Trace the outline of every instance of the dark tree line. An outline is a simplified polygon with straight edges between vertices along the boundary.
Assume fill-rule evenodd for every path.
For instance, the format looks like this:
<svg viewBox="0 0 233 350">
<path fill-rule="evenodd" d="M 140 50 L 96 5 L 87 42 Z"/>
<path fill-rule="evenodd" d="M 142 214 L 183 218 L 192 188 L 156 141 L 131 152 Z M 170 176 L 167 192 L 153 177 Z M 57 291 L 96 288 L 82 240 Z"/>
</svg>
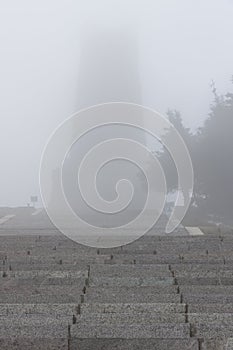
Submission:
<svg viewBox="0 0 233 350">
<path fill-rule="evenodd" d="M 233 221 L 233 93 L 228 93 L 225 95 L 218 95 L 214 86 L 213 87 L 214 100 L 210 107 L 210 112 L 202 127 L 200 127 L 196 133 L 192 133 L 183 124 L 181 116 L 178 111 L 168 111 L 168 117 L 171 122 L 177 129 L 185 141 L 190 153 L 192 159 L 194 170 L 194 191 L 191 210 L 195 210 L 207 216 L 213 215 L 216 218 L 225 218 Z M 177 179 L 176 168 L 169 154 L 164 150 L 158 152 L 166 175 L 169 191 L 177 189 Z M 169 130 L 167 136 L 169 138 Z"/>
</svg>

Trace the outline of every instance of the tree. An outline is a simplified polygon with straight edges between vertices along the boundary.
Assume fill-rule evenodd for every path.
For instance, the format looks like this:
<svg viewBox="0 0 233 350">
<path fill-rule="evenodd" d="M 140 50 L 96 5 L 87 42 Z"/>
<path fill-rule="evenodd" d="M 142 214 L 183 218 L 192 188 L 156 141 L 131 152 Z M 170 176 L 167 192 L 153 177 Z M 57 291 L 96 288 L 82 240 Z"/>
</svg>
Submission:
<svg viewBox="0 0 233 350">
<path fill-rule="evenodd" d="M 203 126 L 199 131 L 198 136 L 198 150 L 196 160 L 198 191 L 201 196 L 205 200 L 199 200 L 198 205 L 202 207 L 204 206 L 210 214 L 224 218 L 231 218 L 233 205 L 233 119 L 233 93 L 228 93 L 224 96 L 217 95 L 216 89 L 213 90 L 214 96 L 214 101 L 211 107 L 210 113 Z"/>
<path fill-rule="evenodd" d="M 195 215 L 198 214 L 207 221 L 210 215 L 223 221 L 223 219 L 233 221 L 232 215 L 233 201 L 233 93 L 228 92 L 226 95 L 218 95 L 214 82 L 212 88 L 214 99 L 210 107 L 210 112 L 202 127 L 199 128 L 195 133 L 191 133 L 189 129 L 184 126 L 180 113 L 175 110 L 169 110 L 167 114 L 170 121 L 181 135 L 190 153 L 194 170 L 194 188 L 192 204 L 196 204 L 190 209 L 191 218 L 195 208 Z M 153 152 L 158 158 L 164 170 L 166 178 L 168 190 L 170 192 L 177 190 L 178 179 L 175 165 L 169 153 L 165 148 L 161 146 Z M 165 140 L 172 136 L 168 129 Z"/>
</svg>

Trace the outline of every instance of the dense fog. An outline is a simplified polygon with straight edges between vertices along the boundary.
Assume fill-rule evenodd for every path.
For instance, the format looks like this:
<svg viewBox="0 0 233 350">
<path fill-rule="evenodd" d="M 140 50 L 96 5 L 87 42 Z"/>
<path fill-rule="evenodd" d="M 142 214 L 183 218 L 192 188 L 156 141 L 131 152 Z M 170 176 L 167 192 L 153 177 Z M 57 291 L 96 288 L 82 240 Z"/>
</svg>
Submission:
<svg viewBox="0 0 233 350">
<path fill-rule="evenodd" d="M 0 41 L 1 45 L 0 66 L 0 154 L 1 158 L 0 183 L 0 206 L 25 206 L 30 200 L 30 195 L 39 195 L 39 169 L 41 156 L 45 145 L 50 135 L 59 124 L 80 109 L 104 102 L 121 101 L 137 103 L 154 109 L 168 117 L 183 137 L 190 151 L 194 169 L 194 193 L 192 204 L 195 215 L 204 212 L 206 216 L 230 219 L 233 202 L 233 175 L 232 160 L 233 139 L 231 135 L 233 128 L 233 88 L 232 84 L 233 68 L 233 47 L 232 43 L 233 23 L 233 2 L 228 0 L 182 1 L 95 1 L 44 1 L 33 2 L 24 0 L 19 2 L 15 1 L 0 1 Z M 167 153 L 161 149 L 147 136 L 147 143 L 153 152 L 157 153 L 165 170 L 170 191 L 174 191 L 177 185 L 177 178 L 174 167 Z"/>
</svg>

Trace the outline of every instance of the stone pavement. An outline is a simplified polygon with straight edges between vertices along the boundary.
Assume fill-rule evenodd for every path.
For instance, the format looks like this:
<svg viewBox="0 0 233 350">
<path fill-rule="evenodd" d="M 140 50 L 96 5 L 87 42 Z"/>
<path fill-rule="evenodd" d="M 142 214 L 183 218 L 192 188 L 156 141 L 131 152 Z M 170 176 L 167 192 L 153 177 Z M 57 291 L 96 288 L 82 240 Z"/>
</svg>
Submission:
<svg viewBox="0 0 233 350">
<path fill-rule="evenodd" d="M 7 235 L 1 227 L 0 245 L 0 350 L 7 350 L 116 350 L 156 350 L 233 350 L 233 237 L 231 233 L 212 233 L 194 236 L 178 232 L 174 235 L 147 235 L 132 244 L 123 247 L 111 249 L 96 249 L 81 246 L 58 234 L 40 235 L 40 228 L 32 234 L 16 235 L 10 234 L 10 226 L 7 226 Z"/>
</svg>

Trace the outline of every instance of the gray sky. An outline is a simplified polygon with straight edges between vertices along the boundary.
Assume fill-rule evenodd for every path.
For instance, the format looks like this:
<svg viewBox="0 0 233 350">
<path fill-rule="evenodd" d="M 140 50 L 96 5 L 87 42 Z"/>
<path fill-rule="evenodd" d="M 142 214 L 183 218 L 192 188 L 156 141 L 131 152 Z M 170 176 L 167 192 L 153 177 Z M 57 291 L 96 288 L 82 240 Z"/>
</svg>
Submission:
<svg viewBox="0 0 233 350">
<path fill-rule="evenodd" d="M 232 42 L 233 34 L 233 0 L 179 0 L 107 1 L 47 0 L 34 1 L 24 0 L 0 0 L 0 41 L 1 45 L 0 66 L 0 94 L 1 98 L 0 109 L 0 157 L 1 161 L 0 180 L 0 206 L 25 205 L 29 200 L 30 195 L 39 193 L 38 178 L 40 157 L 47 139 L 56 126 L 66 118 L 78 110 L 81 102 L 78 97 L 80 72 L 81 42 L 85 42 L 85 36 L 101 26 L 107 30 L 113 27 L 130 29 L 138 39 L 138 64 L 144 105 L 151 107 L 164 114 L 168 108 L 175 108 L 181 111 L 185 124 L 193 129 L 197 128 L 207 116 L 212 97 L 209 85 L 213 78 L 220 94 L 231 89 L 230 78 L 233 73 L 233 47 Z"/>
</svg>

